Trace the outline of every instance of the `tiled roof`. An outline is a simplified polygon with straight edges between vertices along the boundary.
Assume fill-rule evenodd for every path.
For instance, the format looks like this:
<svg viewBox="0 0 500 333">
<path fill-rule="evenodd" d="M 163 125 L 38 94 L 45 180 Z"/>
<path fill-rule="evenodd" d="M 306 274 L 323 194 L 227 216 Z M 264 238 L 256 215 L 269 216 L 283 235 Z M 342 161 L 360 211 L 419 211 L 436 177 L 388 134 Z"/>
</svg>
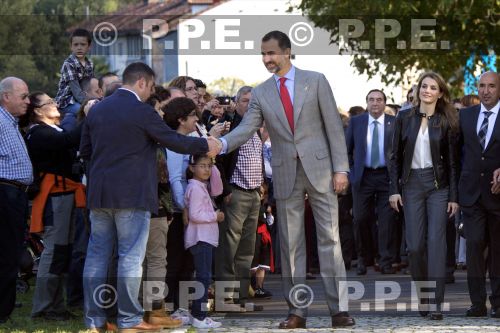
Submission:
<svg viewBox="0 0 500 333">
<path fill-rule="evenodd" d="M 160 19 L 169 23 L 169 30 L 175 30 L 178 22 L 181 17 L 191 15 L 191 5 L 208 4 L 217 5 L 223 1 L 217 0 L 164 0 L 166 1 L 152 2 L 148 3 L 142 2 L 140 4 L 130 5 L 121 9 L 113 14 L 90 17 L 89 20 L 79 24 L 78 27 L 82 27 L 92 31 L 97 24 L 105 22 L 111 23 L 118 31 L 119 35 L 135 34 L 143 30 L 143 19 Z"/>
</svg>

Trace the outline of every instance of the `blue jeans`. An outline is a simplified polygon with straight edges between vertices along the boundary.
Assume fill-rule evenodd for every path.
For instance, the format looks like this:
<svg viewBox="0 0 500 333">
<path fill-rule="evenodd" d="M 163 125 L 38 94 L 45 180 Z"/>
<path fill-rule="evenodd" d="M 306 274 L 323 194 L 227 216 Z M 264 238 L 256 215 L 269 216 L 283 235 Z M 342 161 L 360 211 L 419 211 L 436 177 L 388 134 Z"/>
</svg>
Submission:
<svg viewBox="0 0 500 333">
<path fill-rule="evenodd" d="M 80 111 L 81 104 L 79 103 L 73 103 L 75 104 L 70 104 L 64 108 L 60 109 L 61 118 L 60 127 L 67 131 L 71 131 L 72 130 L 76 127 L 77 123 L 77 116 L 79 109 Z"/>
<path fill-rule="evenodd" d="M 84 318 L 86 326 L 92 328 L 103 327 L 106 322 L 106 310 L 118 302 L 118 313 L 117 322 L 119 328 L 129 328 L 141 323 L 143 316 L 143 310 L 138 298 L 142 274 L 142 265 L 145 255 L 149 231 L 150 212 L 137 209 L 94 209 L 90 211 L 91 233 L 89 241 L 83 277 L 84 293 Z M 108 268 L 115 242 L 117 242 L 118 253 L 117 290 L 106 284 Z"/>
<path fill-rule="evenodd" d="M 199 241 L 196 245 L 189 248 L 192 255 L 196 274 L 196 280 L 202 284 L 204 288 L 204 292 L 202 297 L 193 301 L 191 313 L 193 317 L 199 320 L 203 320 L 207 315 L 207 309 L 206 304 L 208 300 L 208 291 L 211 280 L 212 260 L 212 253 L 214 248 L 215 247 L 208 243 Z"/>
<path fill-rule="evenodd" d="M 59 110 L 62 118 L 67 113 L 71 113 L 75 115 L 77 114 L 81 106 L 81 104 L 77 102 L 73 104 L 69 104 L 65 107 Z"/>
</svg>

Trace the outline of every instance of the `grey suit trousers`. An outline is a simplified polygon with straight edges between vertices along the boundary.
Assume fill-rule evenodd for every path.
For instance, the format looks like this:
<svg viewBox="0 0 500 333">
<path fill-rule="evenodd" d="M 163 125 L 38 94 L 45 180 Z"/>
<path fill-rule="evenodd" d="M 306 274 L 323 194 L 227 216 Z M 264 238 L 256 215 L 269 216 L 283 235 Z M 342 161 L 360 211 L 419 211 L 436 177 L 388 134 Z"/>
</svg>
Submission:
<svg viewBox="0 0 500 333">
<path fill-rule="evenodd" d="M 435 297 L 435 303 L 439 305 L 443 302 L 445 285 L 446 254 L 446 241 L 447 209 L 449 194 L 449 187 L 439 189 L 435 188 L 433 168 L 425 169 L 412 169 L 408 181 L 403 187 L 402 196 L 406 230 L 406 237 L 411 275 L 418 288 L 420 281 L 436 282 Z"/>
<path fill-rule="evenodd" d="M 281 254 L 282 277 L 285 298 L 289 307 L 289 313 L 305 318 L 307 314 L 307 291 L 301 284 L 306 285 L 306 248 L 304 224 L 305 194 L 307 193 L 313 212 L 317 233 L 318 253 L 322 278 L 327 302 L 331 315 L 334 315 L 341 311 L 347 311 L 347 290 L 345 282 L 346 274 L 339 237 L 338 222 L 338 203 L 336 194 L 332 191 L 325 193 L 319 193 L 312 185 L 307 177 L 300 161 L 298 159 L 296 177 L 292 194 L 286 199 L 276 200 L 279 222 L 279 231 Z"/>
</svg>

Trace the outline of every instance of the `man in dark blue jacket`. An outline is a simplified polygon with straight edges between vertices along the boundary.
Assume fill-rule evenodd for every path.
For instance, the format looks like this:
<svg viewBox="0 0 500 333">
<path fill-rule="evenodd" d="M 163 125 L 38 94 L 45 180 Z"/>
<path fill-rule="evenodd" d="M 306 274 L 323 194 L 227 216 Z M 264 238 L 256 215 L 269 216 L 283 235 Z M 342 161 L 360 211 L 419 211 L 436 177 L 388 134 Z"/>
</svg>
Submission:
<svg viewBox="0 0 500 333">
<path fill-rule="evenodd" d="M 388 201 L 389 193 L 389 178 L 387 168 L 387 163 L 391 151 L 395 117 L 384 113 L 386 102 L 386 97 L 382 90 L 374 89 L 369 92 L 366 97 L 368 112 L 351 118 L 346 137 L 350 167 L 350 180 L 352 185 L 354 226 L 358 259 L 357 275 L 366 275 L 365 261 L 368 254 L 367 247 L 372 231 L 372 224 L 378 220 L 378 245 L 380 257 L 379 262 L 380 269 L 383 274 L 394 274 L 396 270 L 392 267 L 397 251 L 395 230 L 395 213 L 391 208 Z M 377 219 L 374 218 L 376 210 Z"/>
<path fill-rule="evenodd" d="M 95 105 L 89 113 L 83 126 L 80 150 L 81 156 L 89 161 L 89 176 L 87 198 L 87 206 L 90 210 L 91 232 L 84 272 L 85 322 L 89 328 L 98 331 L 103 329 L 106 324 L 105 309 L 111 305 L 104 302 L 103 296 L 116 291 L 118 295 L 114 295 L 106 300 L 112 302 L 118 300 L 118 327 L 131 332 L 153 330 L 159 328 L 142 321 L 143 309 L 138 299 L 143 263 L 149 230 L 150 214 L 158 211 L 156 150 L 159 145 L 183 154 L 210 153 L 213 157 L 218 151 L 218 144 L 211 139 L 192 138 L 178 134 L 164 123 L 153 108 L 143 102 L 151 95 L 154 85 L 155 74 L 151 68 L 142 63 L 132 63 L 123 72 L 123 87 L 117 90 L 114 94 Z M 116 241 L 118 252 L 118 272 L 117 290 L 108 290 L 109 286 L 105 285 L 109 259 Z"/>
<path fill-rule="evenodd" d="M 465 314 L 469 317 L 481 317 L 487 315 L 485 273 L 488 268 L 491 288 L 490 302 L 491 306 L 491 317 L 500 318 L 500 120 L 498 115 L 500 107 L 500 80 L 498 74 L 494 72 L 487 72 L 482 74 L 479 81 L 478 92 L 482 104 L 460 110 L 460 123 L 462 150 L 462 168 L 459 181 L 459 203 L 462 210 L 465 227 L 466 245 L 467 279 L 470 297 L 472 305 Z M 484 251 L 487 246 L 489 253 L 486 266 L 484 258 Z"/>
</svg>

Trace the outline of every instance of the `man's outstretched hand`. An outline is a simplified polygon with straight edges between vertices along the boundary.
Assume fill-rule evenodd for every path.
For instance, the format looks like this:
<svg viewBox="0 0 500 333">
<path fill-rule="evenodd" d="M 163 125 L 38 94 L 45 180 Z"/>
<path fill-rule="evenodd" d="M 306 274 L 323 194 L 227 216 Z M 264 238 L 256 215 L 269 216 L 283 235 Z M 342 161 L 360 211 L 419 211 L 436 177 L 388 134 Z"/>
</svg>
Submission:
<svg viewBox="0 0 500 333">
<path fill-rule="evenodd" d="M 222 148 L 222 143 L 220 140 L 210 136 L 210 137 L 207 138 L 207 142 L 208 144 L 209 150 L 207 153 L 208 157 L 214 157 L 218 155 L 221 152 Z"/>
</svg>

